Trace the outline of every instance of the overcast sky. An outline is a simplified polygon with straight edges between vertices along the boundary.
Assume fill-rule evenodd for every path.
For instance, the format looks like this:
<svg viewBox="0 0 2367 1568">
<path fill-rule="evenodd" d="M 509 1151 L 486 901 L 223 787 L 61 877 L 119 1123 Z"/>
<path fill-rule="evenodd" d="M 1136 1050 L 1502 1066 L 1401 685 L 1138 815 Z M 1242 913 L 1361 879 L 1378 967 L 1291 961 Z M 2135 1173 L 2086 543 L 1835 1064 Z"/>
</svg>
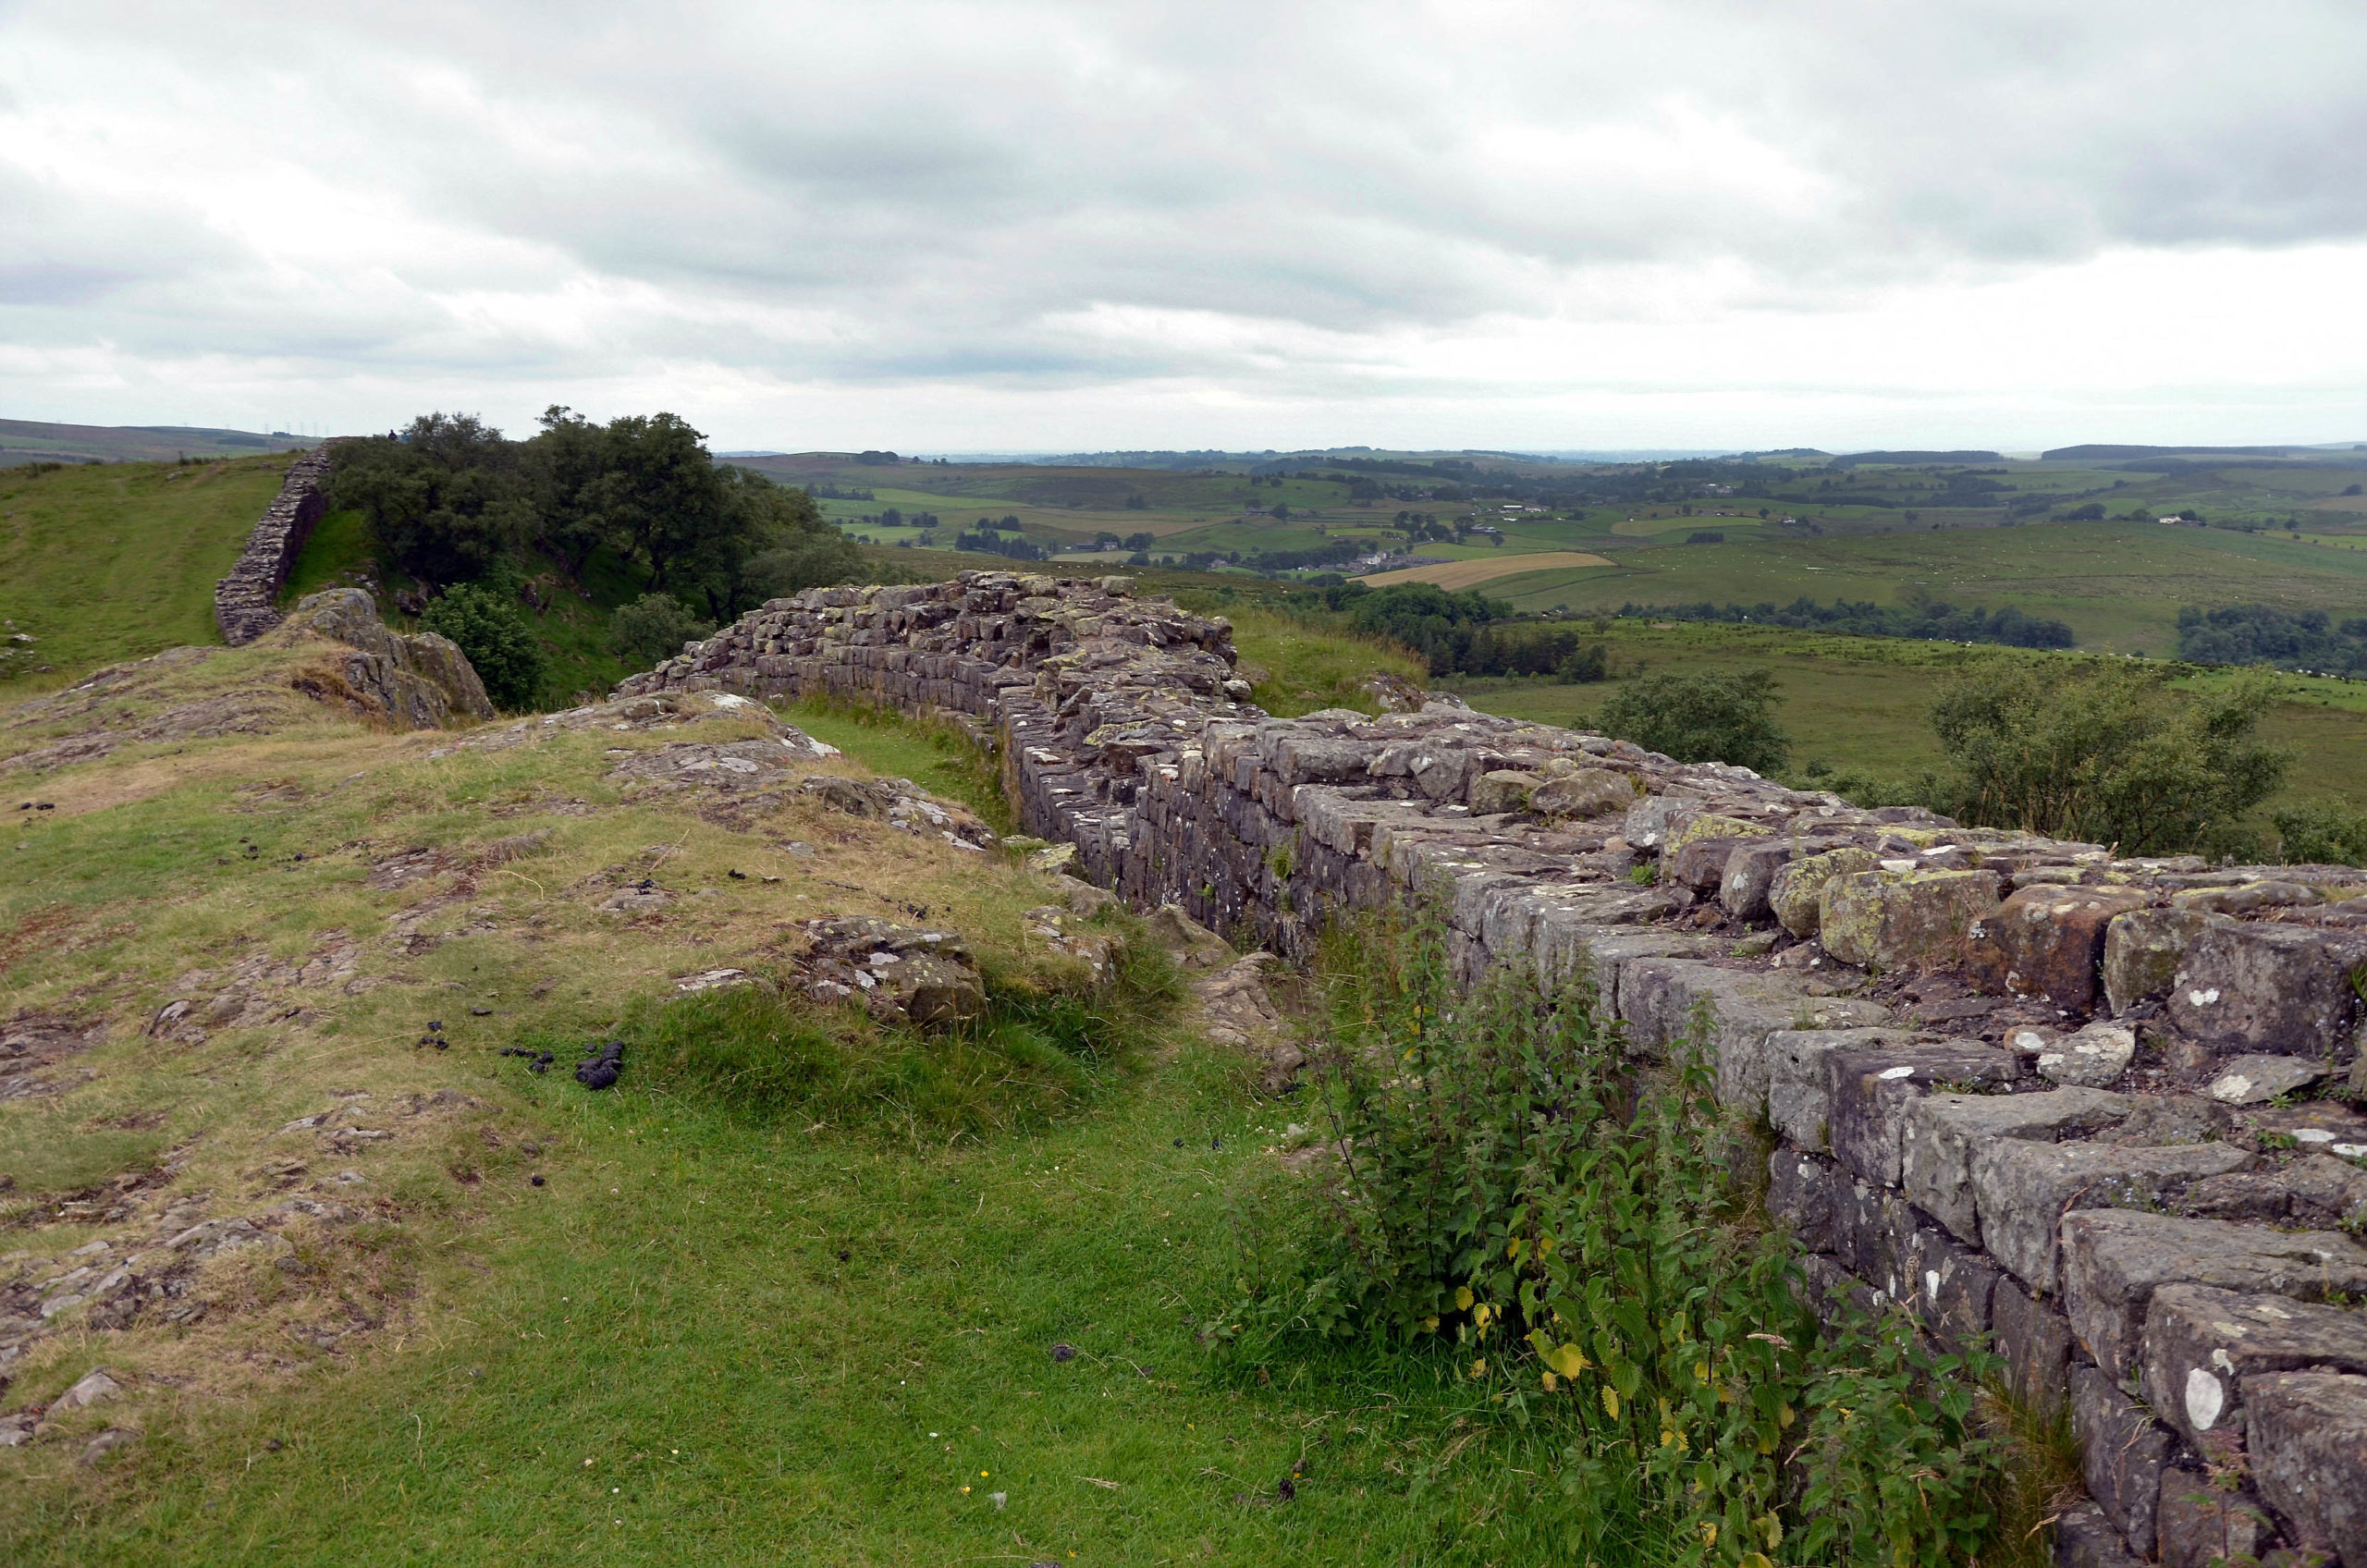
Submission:
<svg viewBox="0 0 2367 1568">
<path fill-rule="evenodd" d="M 952 450 L 1340 444 L 1531 447 L 1971 445 L 2022 448 L 2085 440 L 2367 440 L 2367 5 L 2358 0 L 1651 0 L 905 4 L 181 5 L 0 0 L 0 416 L 364 430 L 432 408 L 472 410 L 518 430 L 553 400 L 598 415 L 671 408 L 730 447 Z"/>
</svg>

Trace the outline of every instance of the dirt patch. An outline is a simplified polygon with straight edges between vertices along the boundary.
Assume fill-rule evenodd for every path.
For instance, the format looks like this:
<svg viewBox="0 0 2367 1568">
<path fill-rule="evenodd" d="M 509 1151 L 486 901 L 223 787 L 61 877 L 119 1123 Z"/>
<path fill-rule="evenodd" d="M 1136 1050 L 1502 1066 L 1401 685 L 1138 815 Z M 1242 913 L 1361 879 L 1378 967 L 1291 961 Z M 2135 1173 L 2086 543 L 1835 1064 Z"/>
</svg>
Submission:
<svg viewBox="0 0 2367 1568">
<path fill-rule="evenodd" d="M 105 1020 L 80 1020 L 54 1013 L 22 1012 L 0 1024 L 0 1102 L 60 1091 L 83 1079 L 63 1080 L 46 1071 L 59 1062 L 104 1042 L 109 1027 Z"/>
<path fill-rule="evenodd" d="M 1616 565 L 1606 557 L 1585 552 L 1555 551 L 1481 559 L 1461 560 L 1380 572 L 1358 580 L 1376 588 L 1408 582 L 1430 583 L 1453 592 L 1502 577 L 1541 570 Z"/>
</svg>

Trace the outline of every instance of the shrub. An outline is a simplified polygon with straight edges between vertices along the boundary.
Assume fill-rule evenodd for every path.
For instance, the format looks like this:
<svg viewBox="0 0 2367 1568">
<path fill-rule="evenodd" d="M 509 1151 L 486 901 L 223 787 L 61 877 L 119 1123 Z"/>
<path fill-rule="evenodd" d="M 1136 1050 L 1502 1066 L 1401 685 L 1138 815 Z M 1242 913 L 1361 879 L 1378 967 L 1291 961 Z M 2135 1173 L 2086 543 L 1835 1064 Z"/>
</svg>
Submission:
<svg viewBox="0 0 2367 1568">
<path fill-rule="evenodd" d="M 715 630 L 714 623 L 699 619 L 671 594 L 652 593 L 614 611 L 608 629 L 608 646 L 619 656 L 638 667 L 651 667 L 679 653 L 685 642 L 705 638 Z"/>
<path fill-rule="evenodd" d="M 1773 721 L 1777 685 L 1767 670 L 1644 676 L 1613 694 L 1598 720 L 1602 731 L 1685 762 L 1723 762 L 1767 773 L 1781 767 L 1788 755 L 1790 739 Z"/>
<path fill-rule="evenodd" d="M 2355 810 L 2343 801 L 2318 801 L 2274 813 L 2272 819 L 2279 836 L 2281 859 L 2287 864 L 2325 864 L 2367 865 L 2367 811 Z"/>
<path fill-rule="evenodd" d="M 420 621 L 422 629 L 449 638 L 466 655 L 497 707 L 512 710 L 532 707 L 540 698 L 548 672 L 543 649 L 514 606 L 490 587 L 465 583 L 451 588 L 428 606 Z"/>
<path fill-rule="evenodd" d="M 1569 987 L 1543 1003 L 1533 977 L 1502 970 L 1475 991 L 1456 980 L 1441 923 L 1420 911 L 1337 933 L 1326 948 L 1332 1003 L 1329 1040 L 1313 1063 L 1337 1168 L 1275 1201 L 1298 1220 L 1295 1244 L 1275 1248 L 1269 1220 L 1257 1219 L 1243 1299 L 1208 1331 L 1262 1359 L 1306 1339 L 1357 1341 L 1374 1354 L 1435 1357 L 1441 1373 L 1478 1385 L 1469 1407 L 1531 1437 L 1530 1456 L 1550 1484 L 1531 1488 L 1531 1507 L 1557 1514 L 1567 1560 L 1846 1564 L 1961 1561 L 1983 1543 L 2001 1466 L 1997 1442 L 1972 1427 L 1973 1378 L 1988 1366 L 1927 1353 L 1904 1314 L 1873 1324 L 1841 1306 L 1820 1313 L 1804 1298 L 1792 1243 L 1760 1221 L 1731 1129 L 1721 1113 L 1697 1042 L 1637 1074 L 1586 990 Z"/>
<path fill-rule="evenodd" d="M 2276 790 L 2290 762 L 2287 754 L 2254 741 L 2252 732 L 2275 694 L 2266 679 L 2250 679 L 2191 699 L 2169 690 L 2170 670 L 2109 664 L 2077 675 L 2060 667 L 1993 667 L 1968 674 L 1944 690 L 1932 721 L 1949 765 L 1920 790 L 1925 803 L 1969 826 L 2005 827 L 2117 846 L 2122 854 L 2239 853 L 2252 849 L 2240 818 Z"/>
</svg>

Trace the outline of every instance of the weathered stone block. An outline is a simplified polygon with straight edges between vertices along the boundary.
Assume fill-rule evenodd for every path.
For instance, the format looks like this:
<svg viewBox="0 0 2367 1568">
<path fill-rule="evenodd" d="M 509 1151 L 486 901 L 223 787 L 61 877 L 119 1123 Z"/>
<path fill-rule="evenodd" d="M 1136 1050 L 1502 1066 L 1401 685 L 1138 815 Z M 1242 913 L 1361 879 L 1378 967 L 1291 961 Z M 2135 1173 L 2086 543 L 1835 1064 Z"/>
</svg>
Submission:
<svg viewBox="0 0 2367 1568">
<path fill-rule="evenodd" d="M 1474 814 L 1489 815 L 1521 811 L 1526 808 L 1532 791 L 1545 781 L 1539 775 L 1520 770 L 1497 769 L 1484 773 L 1472 784 L 1468 802 Z"/>
<path fill-rule="evenodd" d="M 1972 928 L 1968 967 L 1983 989 L 2018 996 L 2043 996 L 2064 1011 L 2084 1014 L 2095 1005 L 2101 962 L 2110 922 L 2143 903 L 2144 894 L 2118 889 L 2037 886 L 2017 890 Z"/>
<path fill-rule="evenodd" d="M 2367 1563 L 2367 1378 L 2321 1373 L 2286 1373 L 2248 1379 L 2243 1397 L 2250 1411 L 2249 1443 L 2255 1483 L 2270 1506 L 2289 1524 L 2301 1547 L 2331 1551 L 2344 1564 Z"/>
<path fill-rule="evenodd" d="M 1725 862 L 1719 889 L 1719 903 L 1734 919 L 1748 922 L 1768 919 L 1772 913 L 1770 897 L 1775 875 L 1799 852 L 1793 842 L 1780 839 L 1761 839 L 1737 844 Z"/>
<path fill-rule="evenodd" d="M 2039 1074 L 2055 1084 L 2070 1087 L 2105 1088 L 2120 1081 L 2134 1058 L 2136 1044 L 2135 1031 L 2116 1023 L 2099 1022 L 2089 1025 L 2043 1047 L 2036 1057 L 2034 1066 Z"/>
<path fill-rule="evenodd" d="M 2261 1052 L 2332 1060 L 2349 1041 L 2360 999 L 2349 974 L 2367 962 L 2367 932 L 2318 930 L 2300 926 L 2242 923 L 2214 914 L 2187 950 L 2171 988 L 2168 1017 L 2181 1032 L 2225 1056 Z"/>
<path fill-rule="evenodd" d="M 2052 1294 L 2059 1289 L 2058 1223 L 2070 1209 L 2156 1203 L 2189 1181 L 2242 1168 L 2251 1156 L 2226 1144 L 2166 1148 L 2120 1147 L 2094 1144 L 2044 1145 L 2016 1139 L 2001 1139 L 1973 1147 L 1970 1163 L 1982 1242 L 1998 1262 L 2037 1291 Z"/>
<path fill-rule="evenodd" d="M 1970 930 L 1998 904 L 1998 877 L 1993 871 L 1965 870 L 1896 873 L 1875 871 L 1839 875 L 1825 883 L 1820 898 L 1819 934 L 1828 952 L 1842 961 L 1885 972 L 1958 962 L 1965 956 Z"/>
<path fill-rule="evenodd" d="M 1737 971 L 1689 960 L 1644 958 L 1626 965 L 1618 986 L 1619 1013 L 1629 1023 L 1629 1040 L 1635 1046 L 1663 1050 L 1688 1036 L 1696 1009 L 1706 1009 L 1707 1034 L 1704 1044 L 1716 1078 L 1720 1102 L 1756 1118 L 1765 1107 L 1769 1077 L 1765 1043 L 1772 1033 L 1804 1027 L 1829 1029 L 1868 1026 L 1887 1021 L 1887 1010 L 1868 999 L 1807 997 L 1797 977 L 1779 972 Z"/>
<path fill-rule="evenodd" d="M 2209 1454 L 2243 1445 L 2246 1422 L 2240 1397 L 2244 1380 L 2263 1374 L 2317 1368 L 2367 1376 L 2367 1313 L 2349 1308 L 2185 1283 L 2165 1283 L 2152 1291 L 2143 1319 L 2143 1387 L 2154 1412 L 2176 1427 L 2199 1452 Z"/>
<path fill-rule="evenodd" d="M 2077 1087 L 2044 1093 L 1986 1096 L 1934 1092 L 1907 1107 L 1902 1135 L 1901 1182 L 1909 1199 L 1967 1243 L 1980 1245 L 1981 1237 L 1971 1170 L 1972 1149 L 1998 1138 L 2016 1138 L 2036 1143 L 2054 1143 L 2065 1133 L 2091 1131 L 2112 1124 L 2128 1114 L 2128 1102 L 2123 1096 Z"/>
<path fill-rule="evenodd" d="M 1699 890 L 1720 888 L 1729 857 L 1745 840 L 1734 838 L 1716 837 L 1689 839 L 1664 857 L 1664 880 Z"/>
<path fill-rule="evenodd" d="M 2189 911 L 2148 909 L 2117 915 L 2108 925 L 2102 965 L 2102 979 L 2111 1010 L 2117 1015 L 2142 1004 L 2166 997 L 2187 949 L 2207 923 L 2205 915 Z"/>
<path fill-rule="evenodd" d="M 1826 1060 L 1831 1082 L 1830 1140 L 1834 1153 L 1844 1166 L 1869 1182 L 1894 1187 L 1899 1183 L 1904 1127 L 1911 1102 L 1940 1084 L 2003 1084 L 2014 1078 L 2017 1063 L 2011 1054 L 1973 1044 L 1834 1052 Z"/>
<path fill-rule="evenodd" d="M 2007 1390 L 2017 1402 L 2045 1419 L 2061 1410 L 2068 1398 L 2067 1371 L 2072 1335 L 2064 1315 L 2022 1288 L 2013 1278 L 2000 1278 L 1993 1290 L 1992 1307 L 1993 1346 L 2005 1363 Z"/>
<path fill-rule="evenodd" d="M 1527 808 L 1542 816 L 1570 818 L 1591 818 L 1615 810 L 1624 812 L 1636 802 L 1637 790 L 1629 775 L 1607 769 L 1583 769 L 1551 778 L 1531 790 Z"/>
<path fill-rule="evenodd" d="M 1959 1353 L 1983 1341 L 1990 1330 L 1993 1298 L 2002 1273 L 1979 1254 L 1958 1244 L 1940 1229 L 1928 1225 L 1917 1228 L 1909 1247 L 1913 1308 L 1925 1325 L 1948 1349 Z"/>
<path fill-rule="evenodd" d="M 2202 1471 L 2173 1468 L 2164 1471 L 2156 1525 L 2157 1550 L 2164 1568 L 2224 1568 L 2247 1559 L 2257 1560 L 2275 1544 L 2275 1533 L 2259 1501 L 2246 1493 L 2221 1488 Z"/>
<path fill-rule="evenodd" d="M 1790 1143 L 1802 1149 L 1819 1153 L 1828 1149 L 1833 1085 L 1825 1059 L 1834 1051 L 1904 1044 L 1908 1035 L 1904 1031 L 1862 1027 L 1838 1030 L 1784 1030 L 1770 1035 L 1763 1047 L 1770 1072 L 1769 1115 L 1772 1124 Z"/>
<path fill-rule="evenodd" d="M 2227 1222 L 2096 1207 L 2067 1215 L 2061 1223 L 2065 1305 L 2080 1342 L 2111 1377 L 2120 1378 L 2138 1364 L 2148 1307 L 2155 1289 L 2176 1283 L 2207 1285 L 2250 1294 L 2317 1299 L 2335 1292 L 2367 1292 L 2367 1250 L 2333 1232 L 2285 1232 Z"/>
<path fill-rule="evenodd" d="M 2162 1478 L 2171 1437 L 2095 1366 L 2079 1366 L 2070 1370 L 2072 1425 L 2082 1444 L 2082 1475 L 2091 1499 L 2140 1560 L 2152 1557 Z"/>
<path fill-rule="evenodd" d="M 2263 1104 L 2303 1088 L 2327 1074 L 2329 1069 L 2322 1062 L 2288 1056 L 2248 1054 L 2228 1060 L 2205 1089 L 2211 1097 L 2229 1106 Z"/>
<path fill-rule="evenodd" d="M 1769 1157 L 1769 1186 L 1764 1203 L 1770 1214 L 1781 1222 L 1807 1252 L 1837 1252 L 1838 1216 L 1851 1182 L 1829 1159 L 1779 1147 Z"/>
<path fill-rule="evenodd" d="M 2054 1562 L 2057 1568 L 2142 1568 L 2142 1561 L 2129 1552 L 2121 1535 L 2097 1505 L 2091 1502 L 2079 1502 L 2064 1509 L 2055 1523 Z"/>
<path fill-rule="evenodd" d="M 1848 847 L 1791 861 L 1777 869 L 1771 879 L 1769 896 L 1771 911 L 1784 929 L 1802 938 L 1818 935 L 1823 888 L 1836 876 L 1870 871 L 1877 860 L 1870 850 Z"/>
</svg>

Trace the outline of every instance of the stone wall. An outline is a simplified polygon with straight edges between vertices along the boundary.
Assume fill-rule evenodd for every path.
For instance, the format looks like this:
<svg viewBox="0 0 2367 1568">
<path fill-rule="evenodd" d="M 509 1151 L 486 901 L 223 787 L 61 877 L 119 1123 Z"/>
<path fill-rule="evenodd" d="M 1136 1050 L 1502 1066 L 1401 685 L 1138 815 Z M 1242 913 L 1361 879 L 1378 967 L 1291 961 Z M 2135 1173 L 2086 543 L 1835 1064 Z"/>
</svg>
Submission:
<svg viewBox="0 0 2367 1568">
<path fill-rule="evenodd" d="M 250 535 L 247 545 L 228 574 L 215 584 L 215 604 L 217 623 L 226 643 L 233 646 L 247 644 L 281 621 L 275 604 L 292 567 L 327 506 L 322 490 L 330 464 L 330 448 L 325 443 L 298 459 L 288 471 L 281 488 Z"/>
<path fill-rule="evenodd" d="M 1466 974 L 1513 961 L 1592 981 L 1637 1053 L 1662 1051 L 1706 1004 L 1721 1097 L 1775 1133 L 1768 1206 L 1809 1248 L 1811 1283 L 1911 1312 L 1944 1341 L 1987 1336 L 2022 1401 L 2067 1414 L 2083 1445 L 2090 1498 L 2057 1526 L 2063 1562 L 2201 1564 L 2233 1550 L 2367 1566 L 2367 1177 L 2360 986 L 2367 983 L 2367 875 L 2346 867 L 2214 868 L 2193 857 L 2149 859 L 1785 790 L 1736 767 L 1681 765 L 1627 743 L 1482 715 L 1446 699 L 1377 718 L 1338 710 L 1280 721 L 1247 704 L 1225 624 L 1132 597 L 1127 582 L 973 571 L 950 584 L 816 591 L 772 603 L 619 691 L 716 688 L 759 696 L 829 693 L 969 715 L 999 732 L 1010 785 L 1031 831 L 1075 844 L 1083 870 L 1145 908 L 1172 900 L 1218 928 L 1303 953 L 1329 913 L 1438 888 Z M 2235 1492 L 2208 1490 L 2206 1466 L 2240 1478 Z"/>
</svg>

